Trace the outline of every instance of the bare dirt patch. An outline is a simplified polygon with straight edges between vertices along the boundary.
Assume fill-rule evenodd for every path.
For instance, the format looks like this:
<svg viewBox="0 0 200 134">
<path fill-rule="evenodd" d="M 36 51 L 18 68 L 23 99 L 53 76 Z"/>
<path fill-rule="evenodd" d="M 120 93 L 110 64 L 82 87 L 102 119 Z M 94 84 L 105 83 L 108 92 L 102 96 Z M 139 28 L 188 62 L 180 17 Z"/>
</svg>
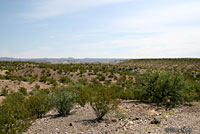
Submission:
<svg viewBox="0 0 200 134">
<path fill-rule="evenodd" d="M 0 89 L 7 88 L 9 90 L 13 91 L 17 91 L 20 87 L 24 87 L 25 88 L 29 91 L 32 91 L 30 90 L 34 89 L 34 88 L 37 83 L 40 87 L 41 88 L 47 88 L 51 87 L 51 85 L 47 85 L 43 83 L 39 82 L 35 82 L 31 83 L 27 82 L 20 81 L 22 82 L 17 81 L 5 80 L 0 80 Z"/>
<path fill-rule="evenodd" d="M 7 71 L 8 70 L 0 70 L 0 75 L 5 76 Z"/>
</svg>

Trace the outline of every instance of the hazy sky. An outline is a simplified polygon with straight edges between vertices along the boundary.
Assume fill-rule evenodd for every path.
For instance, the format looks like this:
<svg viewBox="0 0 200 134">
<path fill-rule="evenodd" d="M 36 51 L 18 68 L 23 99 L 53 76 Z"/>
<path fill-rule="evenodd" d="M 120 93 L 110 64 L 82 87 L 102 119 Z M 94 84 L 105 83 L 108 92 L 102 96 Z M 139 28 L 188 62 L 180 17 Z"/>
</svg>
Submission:
<svg viewBox="0 0 200 134">
<path fill-rule="evenodd" d="M 50 57 L 54 58 L 65 57 L 102 57 L 106 58 L 110 57 L 123 58 L 152 58 L 175 57 L 200 57 L 200 0 L 0 0 L 0 57 L 14 57 L 29 58 Z"/>
</svg>

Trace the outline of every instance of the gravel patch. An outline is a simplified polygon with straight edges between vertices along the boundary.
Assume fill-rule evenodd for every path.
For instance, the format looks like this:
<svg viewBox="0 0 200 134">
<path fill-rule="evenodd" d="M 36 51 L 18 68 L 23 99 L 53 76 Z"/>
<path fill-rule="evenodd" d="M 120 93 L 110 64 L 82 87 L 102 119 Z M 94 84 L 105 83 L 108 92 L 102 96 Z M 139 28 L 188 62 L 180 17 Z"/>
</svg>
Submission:
<svg viewBox="0 0 200 134">
<path fill-rule="evenodd" d="M 123 101 L 115 111 L 110 113 L 104 117 L 104 121 L 99 121 L 95 120 L 96 116 L 91 107 L 87 104 L 85 107 L 75 106 L 71 113 L 68 117 L 57 117 L 57 110 L 52 110 L 48 113 L 47 113 L 45 117 L 41 119 L 37 119 L 28 130 L 25 134 L 112 134 L 110 133 L 117 134 L 149 134 L 147 133 L 156 134 L 167 134 L 166 129 L 173 131 L 169 134 L 178 131 L 180 132 L 184 130 L 192 134 L 200 134 L 200 104 L 198 103 L 191 106 L 183 106 L 173 109 L 167 111 L 163 108 L 161 108 L 151 105 L 140 103 L 133 101 Z M 153 122 L 157 120 L 159 122 Z"/>
</svg>

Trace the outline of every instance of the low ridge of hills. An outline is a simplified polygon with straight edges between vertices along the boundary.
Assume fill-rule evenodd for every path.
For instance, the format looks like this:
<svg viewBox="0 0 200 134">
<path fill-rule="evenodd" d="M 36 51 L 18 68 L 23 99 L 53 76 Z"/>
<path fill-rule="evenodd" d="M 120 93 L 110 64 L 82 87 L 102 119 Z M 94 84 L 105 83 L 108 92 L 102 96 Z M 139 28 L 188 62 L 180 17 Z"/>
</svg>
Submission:
<svg viewBox="0 0 200 134">
<path fill-rule="evenodd" d="M 53 63 L 61 63 L 65 64 L 76 63 L 109 63 L 109 64 L 122 62 L 128 59 L 112 58 L 74 58 L 70 57 L 66 58 L 18 58 L 4 57 L 0 57 L 0 61 L 29 61 L 36 62 Z"/>
</svg>

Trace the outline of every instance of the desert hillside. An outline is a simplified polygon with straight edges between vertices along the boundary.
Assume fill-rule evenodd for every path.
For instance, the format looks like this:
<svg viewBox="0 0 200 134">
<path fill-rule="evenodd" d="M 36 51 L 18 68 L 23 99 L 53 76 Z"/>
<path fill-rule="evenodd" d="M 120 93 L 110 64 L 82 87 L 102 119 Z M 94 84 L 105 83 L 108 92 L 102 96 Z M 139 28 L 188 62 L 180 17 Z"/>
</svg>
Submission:
<svg viewBox="0 0 200 134">
<path fill-rule="evenodd" d="M 62 133 L 60 134 L 71 133 L 89 133 L 93 134 L 98 133 L 120 133 L 141 134 L 146 133 L 161 134 L 178 132 L 182 133 L 186 132 L 196 134 L 200 133 L 200 102 L 200 59 L 142 59 L 138 60 L 128 60 L 120 63 L 112 64 L 89 63 L 75 64 L 55 64 L 45 63 L 10 61 L 0 61 L 0 133 L 10 133 L 47 134 Z"/>
</svg>

